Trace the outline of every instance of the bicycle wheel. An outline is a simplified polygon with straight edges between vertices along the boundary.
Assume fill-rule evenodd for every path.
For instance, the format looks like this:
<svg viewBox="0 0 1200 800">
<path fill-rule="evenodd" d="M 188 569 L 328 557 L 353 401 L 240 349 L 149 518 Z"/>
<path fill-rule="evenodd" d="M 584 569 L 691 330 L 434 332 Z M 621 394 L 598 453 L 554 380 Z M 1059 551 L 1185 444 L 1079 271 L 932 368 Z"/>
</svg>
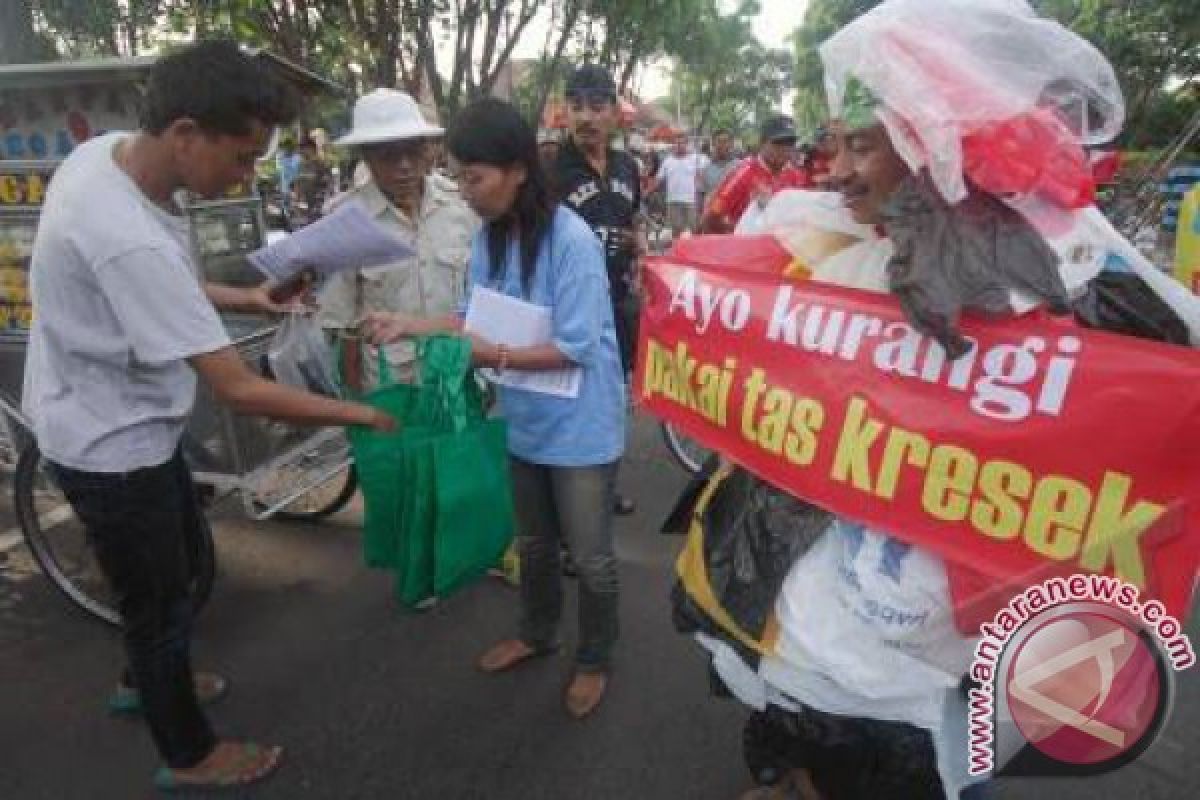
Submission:
<svg viewBox="0 0 1200 800">
<path fill-rule="evenodd" d="M 14 505 L 18 522 L 30 551 L 44 573 L 64 596 L 84 611 L 113 626 L 121 626 L 121 619 L 114 596 L 89 544 L 84 526 L 75 515 L 65 496 L 49 474 L 36 443 L 31 443 L 22 451 L 14 477 Z M 198 613 L 210 596 L 215 574 L 215 554 L 212 533 L 207 519 L 202 516 L 203 526 L 189 554 L 193 564 L 192 594 L 194 611 Z"/>
<path fill-rule="evenodd" d="M 682 433 L 669 423 L 663 421 L 661 429 L 665 444 L 676 460 L 686 471 L 692 474 L 699 474 L 712 451 L 693 439 Z"/>
<path fill-rule="evenodd" d="M 303 494 L 274 513 L 271 518 L 288 521 L 314 523 L 339 512 L 347 505 L 354 496 L 358 488 L 356 472 L 352 463 L 330 480 Z M 262 503 L 256 502 L 256 508 L 266 508 Z"/>
</svg>

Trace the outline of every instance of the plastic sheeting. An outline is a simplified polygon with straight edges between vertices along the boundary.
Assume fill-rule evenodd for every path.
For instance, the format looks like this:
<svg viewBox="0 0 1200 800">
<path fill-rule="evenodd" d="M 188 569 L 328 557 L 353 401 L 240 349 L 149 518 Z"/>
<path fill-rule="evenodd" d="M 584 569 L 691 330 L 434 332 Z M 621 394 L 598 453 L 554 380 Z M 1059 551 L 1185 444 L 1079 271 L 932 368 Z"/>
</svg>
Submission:
<svg viewBox="0 0 1200 800">
<path fill-rule="evenodd" d="M 1090 201 L 1091 175 L 1081 147 L 1109 141 L 1121 130 L 1125 113 L 1123 96 L 1111 65 L 1092 44 L 1052 20 L 1038 17 L 1024 0 L 889 0 L 845 26 L 820 47 L 832 116 L 840 117 L 848 85 L 856 79 L 882 103 L 879 116 L 898 151 L 914 171 L 926 166 L 946 201 L 956 203 L 966 195 L 965 172 L 987 192 L 1038 194 L 1065 208 L 1081 208 Z"/>
</svg>

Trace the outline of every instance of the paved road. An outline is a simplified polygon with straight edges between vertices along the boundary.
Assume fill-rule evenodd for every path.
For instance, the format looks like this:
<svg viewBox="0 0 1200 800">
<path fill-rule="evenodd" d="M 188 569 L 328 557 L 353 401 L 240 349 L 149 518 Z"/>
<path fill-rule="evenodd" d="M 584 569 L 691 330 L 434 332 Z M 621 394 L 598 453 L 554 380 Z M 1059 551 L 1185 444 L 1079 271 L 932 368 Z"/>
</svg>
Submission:
<svg viewBox="0 0 1200 800">
<path fill-rule="evenodd" d="M 256 798 L 431 800 L 733 800 L 746 785 L 738 741 L 744 712 L 733 702 L 709 699 L 701 660 L 692 644 L 671 632 L 667 597 L 672 559 L 679 542 L 654 531 L 683 481 L 646 421 L 640 422 L 621 485 L 639 501 L 639 514 L 620 523 L 617 537 L 623 580 L 623 638 L 610 698 L 595 717 L 582 723 L 567 720 L 559 699 L 570 666 L 565 659 L 549 660 L 513 674 L 490 678 L 473 671 L 473 659 L 492 638 L 509 632 L 516 601 L 513 591 L 489 580 L 419 616 L 398 612 L 385 577 L 361 567 L 355 510 L 319 528 L 249 523 L 228 511 L 216 520 L 222 574 L 212 602 L 197 625 L 197 665 L 219 668 L 234 680 L 234 692 L 212 714 L 221 731 L 286 744 L 289 760 L 281 772 L 252 795 Z M 109 630 L 75 613 L 58 598 L 17 549 L 0 566 L 0 800 L 125 800 L 153 796 L 149 780 L 156 763 L 148 739 L 138 724 L 105 717 L 101 703 L 120 666 L 118 642 Z M 1200 797 L 1195 754 L 1200 751 L 1200 700 L 1195 675 L 1188 675 L 1168 734 L 1142 762 L 1106 780 L 1005 783 L 998 797 L 1080 800 L 1125 797 L 1159 800 Z"/>
</svg>

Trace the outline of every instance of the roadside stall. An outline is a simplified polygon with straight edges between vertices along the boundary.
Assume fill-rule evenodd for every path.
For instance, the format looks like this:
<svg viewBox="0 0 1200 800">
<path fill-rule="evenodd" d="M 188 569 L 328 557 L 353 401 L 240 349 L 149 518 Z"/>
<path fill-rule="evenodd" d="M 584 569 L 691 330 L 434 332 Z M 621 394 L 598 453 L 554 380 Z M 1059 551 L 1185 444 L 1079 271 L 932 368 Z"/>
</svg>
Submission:
<svg viewBox="0 0 1200 800">
<path fill-rule="evenodd" d="M 31 319 L 28 273 L 40 207 L 54 170 L 76 145 L 108 130 L 135 130 L 141 82 L 155 59 L 150 57 L 0 67 L 0 468 L 14 476 L 14 505 L 20 527 L 36 559 L 58 587 L 80 605 L 111 622 L 117 617 L 103 596 L 78 526 L 60 495 L 42 473 L 40 458 L 20 409 L 24 364 Z M 237 494 L 247 516 L 318 520 L 342 508 L 354 494 L 355 482 L 348 445 L 342 429 L 312 430 L 237 416 L 216 404 L 203 385 L 183 444 L 197 482 L 210 497 Z M 186 205 L 194 253 L 206 279 L 237 285 L 252 285 L 263 280 L 244 258 L 267 241 L 262 203 L 252 185 L 225 198 Z M 226 315 L 222 317 L 239 352 L 254 369 L 265 369 L 267 352 L 278 325 L 261 317 Z M 343 92 L 339 86 L 262 50 L 256 56 L 268 61 L 308 96 Z"/>
</svg>

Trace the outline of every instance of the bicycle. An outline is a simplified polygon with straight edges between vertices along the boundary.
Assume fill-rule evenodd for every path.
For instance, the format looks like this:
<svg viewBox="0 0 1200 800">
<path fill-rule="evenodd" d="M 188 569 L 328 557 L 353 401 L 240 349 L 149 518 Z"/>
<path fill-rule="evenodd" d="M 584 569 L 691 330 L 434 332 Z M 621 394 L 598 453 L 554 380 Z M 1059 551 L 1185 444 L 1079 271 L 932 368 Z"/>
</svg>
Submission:
<svg viewBox="0 0 1200 800">
<path fill-rule="evenodd" d="M 19 452 L 13 470 L 13 505 L 22 536 L 38 566 L 62 595 L 82 610 L 108 624 L 119 627 L 122 621 L 108 584 L 92 552 L 84 528 L 52 476 L 32 434 L 28 421 L 10 398 L 0 393 L 0 416 L 3 420 L 4 453 Z M 191 466 L 203 508 L 210 508 L 221 496 L 240 494 L 247 515 L 255 519 L 275 518 L 285 521 L 313 523 L 342 510 L 357 492 L 357 477 L 352 464 L 344 454 L 344 437 L 340 431 L 326 430 L 256 470 L 254 479 L 222 472 L 222 454 L 204 445 L 189 430 L 182 442 L 185 458 Z M 198 613 L 209 599 L 216 574 L 215 544 L 208 520 L 190 549 L 193 608 Z"/>
<path fill-rule="evenodd" d="M 670 423 L 665 421 L 660 424 L 660 429 L 667 449 L 674 457 L 676 461 L 684 470 L 693 475 L 700 474 L 707 460 L 714 452 L 675 427 Z"/>
</svg>

